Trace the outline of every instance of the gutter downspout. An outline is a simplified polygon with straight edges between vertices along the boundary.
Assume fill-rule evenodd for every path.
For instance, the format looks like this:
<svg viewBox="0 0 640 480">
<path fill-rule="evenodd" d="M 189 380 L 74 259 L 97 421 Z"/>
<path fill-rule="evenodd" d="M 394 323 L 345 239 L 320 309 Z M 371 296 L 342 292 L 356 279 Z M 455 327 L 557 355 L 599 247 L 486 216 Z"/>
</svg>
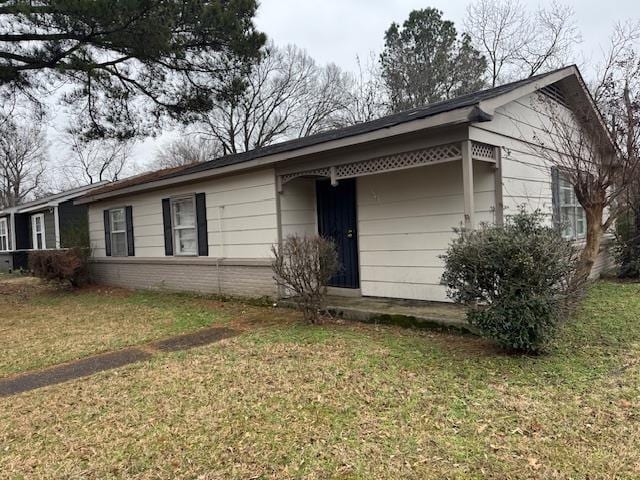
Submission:
<svg viewBox="0 0 640 480">
<path fill-rule="evenodd" d="M 225 206 L 219 205 L 217 210 L 218 214 L 218 232 L 220 236 L 220 245 L 219 243 L 220 251 L 220 255 L 216 255 L 217 282 L 218 284 L 218 294 L 222 295 L 221 281 L 220 260 L 224 255 L 224 245 L 222 225 L 222 213 Z"/>
</svg>

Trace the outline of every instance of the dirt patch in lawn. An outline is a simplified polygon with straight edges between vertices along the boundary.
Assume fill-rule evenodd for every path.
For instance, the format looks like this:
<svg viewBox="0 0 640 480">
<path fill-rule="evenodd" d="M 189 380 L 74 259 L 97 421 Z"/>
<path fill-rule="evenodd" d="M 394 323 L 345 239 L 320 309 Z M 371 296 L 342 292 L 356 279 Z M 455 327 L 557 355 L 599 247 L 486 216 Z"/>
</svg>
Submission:
<svg viewBox="0 0 640 480">
<path fill-rule="evenodd" d="M 35 277 L 23 276 L 10 276 L 8 277 L 0 277 L 0 301 L 4 302 L 9 301 L 24 300 L 35 295 L 54 292 L 57 290 L 57 287 L 46 283 Z"/>
<path fill-rule="evenodd" d="M 150 347 L 166 352 L 170 352 L 188 349 L 209 344 L 230 337 L 235 336 L 239 333 L 234 330 L 223 328 L 214 328 L 210 329 L 206 329 L 188 334 L 181 335 L 162 340 L 149 344 Z"/>
<path fill-rule="evenodd" d="M 72 292 L 78 295 L 94 294 L 97 295 L 106 295 L 112 298 L 128 298 L 132 296 L 135 292 L 132 290 L 123 288 L 100 285 L 91 284 L 85 286 L 79 289 Z"/>
<path fill-rule="evenodd" d="M 115 368 L 150 358 L 152 354 L 139 349 L 132 348 L 94 356 L 36 372 L 32 372 L 5 379 L 0 379 L 0 397 L 11 395 L 92 375 L 98 372 Z"/>
<path fill-rule="evenodd" d="M 93 356 L 33 372 L 29 372 L 5 379 L 0 379 L 0 397 L 13 395 L 43 387 L 57 384 L 76 379 L 89 376 L 99 372 L 112 369 L 151 358 L 154 351 L 171 352 L 179 351 L 206 345 L 238 335 L 237 331 L 225 328 L 209 328 L 194 333 L 176 336 L 134 348 L 130 348 Z"/>
<path fill-rule="evenodd" d="M 162 292 L 139 292 L 95 286 L 72 291 L 53 287 L 30 277 L 0 279 L 0 306 L 3 312 L 0 319 L 0 377 L 48 367 L 100 353 L 109 352 L 215 326 L 224 326 L 237 317 L 235 308 L 219 309 L 209 308 L 186 296 L 169 295 Z"/>
</svg>

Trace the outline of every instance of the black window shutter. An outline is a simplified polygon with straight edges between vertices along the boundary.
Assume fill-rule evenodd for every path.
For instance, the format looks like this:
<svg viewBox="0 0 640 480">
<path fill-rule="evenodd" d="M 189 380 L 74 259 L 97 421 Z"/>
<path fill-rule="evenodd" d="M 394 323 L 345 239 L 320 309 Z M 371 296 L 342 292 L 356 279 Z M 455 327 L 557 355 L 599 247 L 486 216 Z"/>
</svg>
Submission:
<svg viewBox="0 0 640 480">
<path fill-rule="evenodd" d="M 125 209 L 126 226 L 127 248 L 128 248 L 127 255 L 130 256 L 135 256 L 134 235 L 133 224 L 132 207 L 128 205 Z"/>
<path fill-rule="evenodd" d="M 196 211 L 196 218 L 198 242 L 198 256 L 209 256 L 208 245 L 207 218 L 206 203 L 206 197 L 205 193 L 199 193 L 195 195 Z"/>
<path fill-rule="evenodd" d="M 162 199 L 163 224 L 164 230 L 165 256 L 173 256 L 173 248 L 172 225 L 171 206 L 170 199 Z"/>
<path fill-rule="evenodd" d="M 560 172 L 558 166 L 554 166 L 551 168 L 552 186 L 552 197 L 553 219 L 553 223 L 556 229 L 560 230 L 561 224 L 560 199 Z"/>
<path fill-rule="evenodd" d="M 104 222 L 105 240 L 105 248 L 106 256 L 111 256 L 111 247 L 110 214 L 109 210 L 104 210 L 103 213 Z"/>
</svg>

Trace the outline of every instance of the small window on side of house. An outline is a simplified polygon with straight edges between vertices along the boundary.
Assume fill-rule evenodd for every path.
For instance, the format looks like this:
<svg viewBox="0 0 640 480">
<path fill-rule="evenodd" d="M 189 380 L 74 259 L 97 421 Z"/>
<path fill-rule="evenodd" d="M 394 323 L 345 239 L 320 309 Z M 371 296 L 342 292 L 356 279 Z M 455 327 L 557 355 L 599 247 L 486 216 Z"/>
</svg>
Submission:
<svg viewBox="0 0 640 480">
<path fill-rule="evenodd" d="M 9 238 L 8 223 L 6 218 L 0 218 L 0 251 L 9 251 Z"/>
<path fill-rule="evenodd" d="M 175 248 L 175 255 L 198 255 L 197 242 L 197 229 L 196 218 L 195 197 L 191 195 L 192 196 L 175 198 L 171 199 L 173 237 Z"/>
<path fill-rule="evenodd" d="M 109 211 L 111 243 L 111 256 L 127 256 L 128 252 L 125 208 L 117 208 Z"/>
<path fill-rule="evenodd" d="M 560 175 L 559 180 L 559 207 L 561 228 L 563 237 L 570 239 L 581 239 L 585 237 L 586 233 L 586 218 L 584 210 L 577 200 L 573 185 L 569 182 L 567 178 Z"/>
</svg>

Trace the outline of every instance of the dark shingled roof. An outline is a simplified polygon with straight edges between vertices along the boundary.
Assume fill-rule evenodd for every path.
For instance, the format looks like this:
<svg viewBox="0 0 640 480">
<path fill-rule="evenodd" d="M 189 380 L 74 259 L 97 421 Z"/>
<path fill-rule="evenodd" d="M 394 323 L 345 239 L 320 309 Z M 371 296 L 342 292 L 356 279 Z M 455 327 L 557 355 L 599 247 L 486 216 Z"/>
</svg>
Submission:
<svg viewBox="0 0 640 480">
<path fill-rule="evenodd" d="M 104 187 L 91 192 L 90 196 L 96 195 L 158 180 L 173 178 L 241 163 L 275 154 L 291 151 L 328 142 L 392 127 L 401 124 L 429 117 L 438 114 L 476 105 L 480 102 L 488 100 L 510 92 L 568 67 L 564 67 L 556 70 L 496 87 L 478 91 L 451 99 L 430 104 L 424 107 L 416 108 L 390 115 L 374 120 L 309 136 L 287 141 L 241 153 L 228 155 L 209 161 L 191 165 L 157 171 L 140 175 L 109 184 Z"/>
<path fill-rule="evenodd" d="M 14 207 L 8 207 L 4 209 L 0 209 L 0 215 L 6 215 L 11 211 L 15 211 L 19 212 L 24 209 L 48 204 L 64 198 L 74 199 L 79 197 L 86 196 L 89 191 L 100 189 L 109 182 L 105 181 L 101 181 L 94 184 L 89 184 L 55 193 L 52 193 L 34 200 L 19 204 Z"/>
</svg>

